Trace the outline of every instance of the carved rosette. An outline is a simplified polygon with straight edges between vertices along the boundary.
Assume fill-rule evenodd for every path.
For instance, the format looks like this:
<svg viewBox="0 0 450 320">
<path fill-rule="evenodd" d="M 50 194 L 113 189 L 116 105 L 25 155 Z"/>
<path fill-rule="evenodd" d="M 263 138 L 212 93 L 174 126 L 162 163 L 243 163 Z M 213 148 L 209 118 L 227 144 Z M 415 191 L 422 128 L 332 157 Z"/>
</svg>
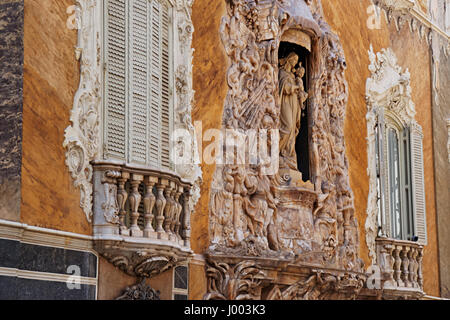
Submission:
<svg viewBox="0 0 450 320">
<path fill-rule="evenodd" d="M 309 263 L 351 271 L 361 271 L 362 263 L 358 256 L 359 245 L 358 226 L 354 212 L 353 193 L 350 187 L 344 135 L 345 112 L 348 96 L 348 87 L 345 77 L 346 62 L 340 41 L 324 20 L 320 1 L 289 0 L 283 1 L 256 1 L 237 0 L 227 1 L 227 14 L 223 17 L 220 33 L 224 47 L 230 61 L 230 66 L 227 74 L 228 94 L 224 103 L 223 128 L 243 133 L 247 130 L 280 130 L 279 69 L 279 59 L 278 50 L 282 41 L 294 38 L 293 33 L 301 32 L 303 44 L 310 42 L 312 51 L 308 61 L 311 72 L 309 79 L 308 120 L 310 124 L 310 142 L 311 182 L 304 182 L 303 186 L 288 186 L 279 174 L 267 175 L 263 163 L 236 165 L 226 164 L 217 166 L 211 187 L 210 220 L 211 244 L 207 254 L 229 255 L 258 258 L 278 258 L 296 264 Z M 268 146 L 264 146 L 258 141 L 257 149 L 270 148 L 272 142 L 269 138 Z M 232 153 L 230 158 L 235 159 L 238 155 Z M 223 149 L 228 150 L 224 142 Z"/>
</svg>

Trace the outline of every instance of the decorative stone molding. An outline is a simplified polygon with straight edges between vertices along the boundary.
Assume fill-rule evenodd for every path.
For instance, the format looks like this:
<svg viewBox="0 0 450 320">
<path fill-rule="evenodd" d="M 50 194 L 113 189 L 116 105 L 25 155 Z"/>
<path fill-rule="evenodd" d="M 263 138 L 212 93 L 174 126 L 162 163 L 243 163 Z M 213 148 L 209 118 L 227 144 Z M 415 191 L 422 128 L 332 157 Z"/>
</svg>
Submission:
<svg viewBox="0 0 450 320">
<path fill-rule="evenodd" d="M 65 140 L 63 145 L 66 149 L 66 163 L 74 181 L 74 186 L 80 189 L 81 194 L 80 205 L 89 221 L 91 221 L 92 211 L 92 177 L 93 171 L 90 161 L 99 156 L 101 151 L 100 132 L 101 99 L 102 89 L 101 31 L 102 27 L 101 5 L 99 1 L 83 0 L 76 0 L 76 24 L 79 28 L 78 35 L 78 43 L 76 49 L 76 56 L 81 66 L 80 83 L 79 88 L 75 95 L 73 107 L 70 120 L 71 124 L 65 131 Z"/>
<path fill-rule="evenodd" d="M 93 186 L 92 181 L 93 169 L 90 162 L 96 160 L 107 159 L 107 155 L 103 154 L 101 126 L 102 119 L 103 71 L 104 62 L 103 57 L 103 0 L 76 0 L 76 12 L 75 24 L 78 28 L 78 42 L 75 52 L 81 66 L 81 73 L 79 89 L 75 95 L 73 108 L 71 114 L 71 124 L 65 132 L 66 163 L 73 178 L 75 187 L 80 188 L 81 194 L 80 205 L 90 222 L 92 215 L 92 196 Z M 180 129 L 188 133 L 189 137 L 184 134 L 185 142 L 190 139 L 190 145 L 181 150 L 182 145 L 175 145 L 175 152 L 189 152 L 183 157 L 188 160 L 185 164 L 176 166 L 175 171 L 180 177 L 194 183 L 197 194 L 202 174 L 199 165 L 197 142 L 191 117 L 192 103 L 194 94 L 192 83 L 192 39 L 193 27 L 191 19 L 191 13 L 193 0 L 172 0 L 174 7 L 174 34 L 174 63 L 177 74 L 176 80 L 174 129 Z"/>
<path fill-rule="evenodd" d="M 146 278 L 142 278 L 139 283 L 131 287 L 128 287 L 120 297 L 116 298 L 116 300 L 140 300 L 144 301 L 153 300 L 160 300 L 160 292 L 155 290 L 145 283 L 146 282 Z"/>
</svg>

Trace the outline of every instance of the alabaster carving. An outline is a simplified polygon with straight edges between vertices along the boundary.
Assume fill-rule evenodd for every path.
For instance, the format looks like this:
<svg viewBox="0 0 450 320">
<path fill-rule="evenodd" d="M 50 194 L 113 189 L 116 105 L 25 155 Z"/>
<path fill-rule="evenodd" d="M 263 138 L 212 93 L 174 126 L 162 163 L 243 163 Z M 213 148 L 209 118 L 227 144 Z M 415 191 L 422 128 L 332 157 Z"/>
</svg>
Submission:
<svg viewBox="0 0 450 320">
<path fill-rule="evenodd" d="M 101 9 L 98 1 L 82 0 L 76 0 L 76 24 L 79 28 L 76 55 L 80 62 L 81 68 L 79 88 L 75 95 L 73 107 L 70 120 L 71 124 L 65 131 L 65 139 L 63 145 L 66 149 L 66 162 L 74 182 L 74 186 L 80 189 L 81 194 L 80 205 L 89 221 L 91 221 L 92 211 L 92 177 L 93 171 L 90 161 L 100 155 L 100 130 L 99 126 L 100 120 L 101 92 L 101 74 L 102 70 L 100 53 L 101 49 L 101 25 L 97 22 L 101 20 Z"/>
<path fill-rule="evenodd" d="M 146 284 L 146 278 L 142 278 L 139 283 L 124 290 L 123 294 L 115 300 L 140 300 L 144 301 L 153 300 L 160 300 L 160 291 L 155 290 L 150 286 Z"/>
<path fill-rule="evenodd" d="M 78 28 L 78 43 L 76 49 L 76 57 L 80 60 L 81 72 L 79 89 L 75 95 L 73 107 L 70 120 L 71 124 L 65 132 L 66 163 L 73 178 L 75 187 L 80 188 L 81 194 L 80 205 L 90 222 L 92 215 L 93 187 L 92 180 L 94 172 L 90 161 L 108 158 L 103 153 L 101 142 L 101 130 L 102 98 L 103 86 L 102 81 L 103 63 L 103 31 L 103 0 L 76 0 L 76 19 L 75 24 Z M 175 108 L 174 129 L 183 130 L 184 143 L 190 145 L 184 148 L 178 144 L 174 145 L 177 153 L 181 148 L 186 154 L 181 155 L 185 161 L 181 164 L 175 166 L 176 173 L 182 178 L 194 183 L 196 197 L 192 198 L 194 206 L 198 198 L 198 191 L 201 180 L 197 142 L 191 117 L 192 103 L 194 93 L 192 87 L 192 39 L 193 27 L 191 19 L 191 13 L 193 0 L 175 0 L 174 5 L 174 49 L 174 62 L 176 73 Z"/>
<path fill-rule="evenodd" d="M 318 269 L 297 269 L 289 270 L 284 266 L 273 261 L 272 266 L 266 261 L 261 261 L 261 265 L 255 260 L 234 261 L 234 263 L 227 261 L 221 262 L 213 261 L 209 263 L 207 268 L 208 282 L 208 293 L 204 296 L 204 300 L 330 300 L 345 300 L 356 299 L 366 280 L 365 275 L 358 273 L 329 271 Z"/>
<path fill-rule="evenodd" d="M 222 256 L 245 257 L 250 261 L 261 258 L 270 259 L 272 267 L 281 261 L 287 264 L 300 265 L 305 263 L 351 271 L 361 271 L 362 263 L 358 256 L 359 243 L 357 222 L 354 215 L 353 194 L 349 184 L 347 159 L 345 154 L 344 125 L 348 88 L 344 75 L 346 64 L 344 54 L 338 38 L 324 20 L 320 1 L 308 1 L 298 0 L 276 1 L 227 0 L 227 14 L 223 17 L 220 33 L 230 64 L 226 79 L 229 89 L 224 106 L 223 127 L 238 132 L 249 130 L 280 130 L 280 166 L 272 174 L 267 173 L 267 163 L 261 161 L 250 164 L 218 164 L 212 181 L 210 211 L 210 246 L 208 252 L 209 260 L 214 261 Z M 303 150 L 309 154 L 311 166 L 310 181 L 304 181 L 296 165 L 295 141 L 299 130 L 302 111 L 308 105 L 309 150 Z M 307 59 L 310 81 L 307 93 L 302 78 L 305 68 L 297 63 L 300 57 L 295 53 L 287 53 L 285 57 L 279 57 L 280 42 L 298 38 L 291 43 L 305 45 L 311 52 Z M 209 281 L 214 281 L 215 274 L 223 274 L 229 270 L 241 270 L 235 262 L 226 267 L 212 263 L 209 272 Z M 241 296 L 223 292 L 224 284 L 216 284 L 207 291 L 211 295 L 218 294 L 227 298 Z M 257 142 L 257 148 L 270 150 L 277 139 Z M 228 152 L 229 159 L 237 159 L 238 155 Z M 254 289 L 249 295 L 260 298 Z M 237 277 L 239 272 L 231 271 Z M 224 142 L 224 151 L 228 150 Z"/>
<path fill-rule="evenodd" d="M 302 112 L 305 108 L 305 103 L 308 95 L 305 91 L 302 79 L 305 73 L 305 70 L 300 63 L 298 69 L 295 69 L 299 58 L 296 53 L 291 52 L 288 57 L 280 61 L 279 80 L 279 86 L 280 90 L 279 95 L 280 100 L 278 104 L 280 105 L 280 141 L 279 145 L 280 151 L 280 175 L 288 175 L 293 182 L 302 182 L 302 176 L 298 169 L 296 149 L 295 151 L 296 139 L 300 130 Z"/>
</svg>

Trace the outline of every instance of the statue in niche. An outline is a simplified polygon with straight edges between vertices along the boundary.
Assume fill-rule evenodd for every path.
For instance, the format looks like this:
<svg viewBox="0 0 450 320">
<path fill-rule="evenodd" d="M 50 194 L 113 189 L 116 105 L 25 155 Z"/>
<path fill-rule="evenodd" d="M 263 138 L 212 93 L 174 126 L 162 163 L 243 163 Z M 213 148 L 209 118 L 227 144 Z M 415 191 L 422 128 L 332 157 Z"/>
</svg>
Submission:
<svg viewBox="0 0 450 320">
<path fill-rule="evenodd" d="M 280 133 L 280 174 L 283 180 L 295 186 L 303 186 L 302 174 L 298 171 L 296 148 L 296 139 L 300 131 L 302 112 L 305 108 L 305 102 L 309 95 L 305 92 L 302 78 L 305 74 L 305 70 L 301 64 L 296 68 L 299 58 L 295 52 L 291 52 L 286 58 L 280 60 L 279 81 L 279 96 L 281 109 L 280 120 L 281 124 Z"/>
</svg>

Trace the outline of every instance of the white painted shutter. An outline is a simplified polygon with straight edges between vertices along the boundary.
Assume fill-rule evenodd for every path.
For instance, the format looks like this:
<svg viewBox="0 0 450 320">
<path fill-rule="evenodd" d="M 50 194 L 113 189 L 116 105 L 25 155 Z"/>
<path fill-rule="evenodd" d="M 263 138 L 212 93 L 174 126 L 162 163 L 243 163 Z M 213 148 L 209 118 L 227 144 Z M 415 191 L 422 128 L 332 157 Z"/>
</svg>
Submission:
<svg viewBox="0 0 450 320">
<path fill-rule="evenodd" d="M 127 28 L 126 10 L 127 0 L 108 0 L 106 6 L 106 31 L 105 52 L 106 56 L 105 60 L 107 68 L 105 76 L 106 81 L 105 114 L 105 150 L 107 157 L 118 158 L 116 159 L 126 160 L 127 133 L 127 105 L 126 100 L 127 92 L 126 88 L 127 78 L 127 56 L 126 52 L 127 42 L 126 36 Z"/>
<path fill-rule="evenodd" d="M 159 166 L 160 162 L 160 154 L 161 124 L 161 91 L 160 89 L 161 73 L 160 63 L 161 59 L 161 37 L 159 32 L 160 28 L 160 4 L 156 1 L 151 1 L 151 13 L 150 26 L 151 30 L 150 34 L 151 44 L 151 73 L 150 90 L 151 94 L 150 115 L 150 137 L 149 141 L 150 149 L 150 165 Z"/>
<path fill-rule="evenodd" d="M 421 127 L 415 123 L 411 127 L 410 141 L 411 147 L 411 156 L 413 191 L 413 202 L 414 208 L 415 228 L 416 234 L 419 238 L 418 242 L 426 246 L 427 242 L 426 211 L 425 197 L 424 176 L 423 146 L 423 136 Z"/>
<path fill-rule="evenodd" d="M 131 30 L 130 35 L 130 84 L 131 88 L 129 121 L 130 125 L 130 161 L 133 163 L 147 164 L 148 152 L 148 128 L 149 124 L 148 113 L 149 94 L 148 89 L 149 76 L 148 65 L 148 17 L 148 0 L 133 0 L 130 9 Z"/>
<path fill-rule="evenodd" d="M 162 96 L 161 105 L 162 126 L 161 137 L 161 165 L 166 168 L 170 168 L 170 143 L 171 121 L 170 75 L 171 70 L 170 65 L 169 40 L 170 42 L 169 33 L 170 24 L 169 15 L 169 9 L 166 3 L 164 2 L 161 7 L 161 34 L 162 38 L 161 49 L 161 76 L 162 74 L 161 89 Z"/>
<path fill-rule="evenodd" d="M 106 156 L 112 158 L 124 160 L 128 162 L 166 168 L 170 168 L 170 134 L 172 130 L 173 113 L 171 93 L 172 72 L 171 63 L 171 8 L 165 0 L 106 0 L 106 22 L 105 35 L 106 51 L 105 128 Z"/>
</svg>

